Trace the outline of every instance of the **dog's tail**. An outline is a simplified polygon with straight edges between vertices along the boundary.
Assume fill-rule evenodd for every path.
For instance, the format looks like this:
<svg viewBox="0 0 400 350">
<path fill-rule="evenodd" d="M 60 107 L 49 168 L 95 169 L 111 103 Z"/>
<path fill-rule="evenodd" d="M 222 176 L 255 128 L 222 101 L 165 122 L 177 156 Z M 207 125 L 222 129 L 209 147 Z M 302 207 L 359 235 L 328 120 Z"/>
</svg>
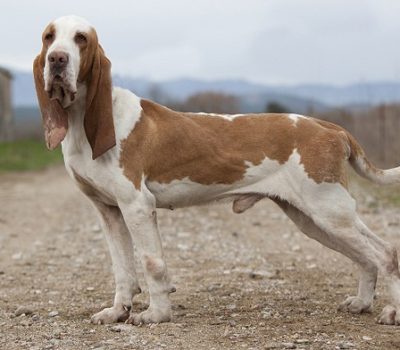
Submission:
<svg viewBox="0 0 400 350">
<path fill-rule="evenodd" d="M 385 170 L 377 168 L 370 162 L 366 156 L 364 151 L 360 145 L 356 140 L 349 132 L 345 131 L 349 143 L 350 151 L 349 162 L 357 173 L 361 176 L 374 182 L 380 184 L 391 184 L 400 183 L 400 166 L 398 167 Z"/>
</svg>

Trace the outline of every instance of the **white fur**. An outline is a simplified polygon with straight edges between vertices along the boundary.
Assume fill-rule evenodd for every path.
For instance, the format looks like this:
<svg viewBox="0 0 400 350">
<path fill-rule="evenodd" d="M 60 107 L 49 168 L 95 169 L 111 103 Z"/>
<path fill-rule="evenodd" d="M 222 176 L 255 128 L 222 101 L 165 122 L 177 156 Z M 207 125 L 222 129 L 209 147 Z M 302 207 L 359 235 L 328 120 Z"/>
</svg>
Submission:
<svg viewBox="0 0 400 350">
<path fill-rule="evenodd" d="M 132 131 L 134 127 L 140 118 L 142 109 L 140 103 L 140 98 L 129 91 L 118 87 L 113 87 L 113 114 L 115 119 L 114 122 L 116 136 L 117 146 L 118 150 L 120 150 L 120 141 L 126 139 Z"/>
<path fill-rule="evenodd" d="M 293 151 L 288 161 L 283 164 L 267 158 L 258 166 L 246 161 L 247 168 L 243 179 L 233 184 L 200 185 L 187 178 L 163 184 L 142 179 L 141 190 L 136 190 L 131 181 L 124 175 L 119 162 L 121 143 L 134 129 L 141 116 L 140 99 L 129 91 L 118 88 L 113 89 L 113 113 L 117 146 L 92 161 L 92 151 L 86 138 L 83 125 L 85 106 L 86 87 L 78 83 L 76 100 L 70 108 L 69 128 L 62 147 L 66 168 L 72 178 L 77 174 L 96 189 L 97 195 L 91 198 L 103 221 L 112 258 L 116 283 L 116 292 L 113 307 L 105 309 L 92 317 L 92 322 L 99 323 L 114 322 L 126 318 L 131 299 L 138 289 L 133 260 L 132 240 L 136 245 L 144 270 L 150 296 L 149 309 L 140 314 L 130 314 L 128 321 L 132 323 L 168 321 L 171 317 L 171 307 L 168 295 L 174 289 L 170 283 L 162 249 L 155 212 L 156 207 L 171 208 L 223 200 L 235 200 L 244 195 L 254 194 L 258 196 L 272 198 L 306 235 L 347 256 L 359 265 L 361 274 L 357 296 L 346 299 L 341 308 L 355 313 L 369 310 L 372 306 L 377 271 L 390 278 L 393 306 L 386 306 L 378 321 L 387 324 L 400 323 L 400 282 L 395 250 L 369 230 L 357 215 L 355 202 L 343 186 L 336 183 L 317 183 L 306 174 L 297 149 Z M 88 24 L 74 17 L 68 17 L 55 21 L 60 36 L 53 47 L 65 50 L 71 55 L 76 55 L 76 48 L 71 43 L 71 35 L 75 30 L 87 28 Z M 208 114 L 212 116 L 231 119 L 236 116 Z M 302 116 L 291 114 L 290 118 L 296 123 Z M 78 74 L 74 65 L 74 77 Z M 396 317 L 392 319 L 393 311 Z"/>
<path fill-rule="evenodd" d="M 302 115 L 296 114 L 291 113 L 293 114 L 289 114 L 288 116 L 292 121 L 293 119 L 295 126 L 296 124 L 298 120 L 298 119 L 303 118 L 308 118 Z"/>
<path fill-rule="evenodd" d="M 365 156 L 358 156 L 353 164 L 354 168 L 358 174 L 376 183 L 381 184 L 396 184 L 400 183 L 400 167 L 397 167 L 389 169 L 378 171 L 375 169 L 371 169 L 371 164 L 367 163 Z"/>
<path fill-rule="evenodd" d="M 241 117 L 245 115 L 243 114 L 221 114 L 213 113 L 197 112 L 199 113 L 194 113 L 194 115 L 208 116 L 213 117 L 217 117 L 232 121 L 233 120 L 238 117 Z"/>
</svg>

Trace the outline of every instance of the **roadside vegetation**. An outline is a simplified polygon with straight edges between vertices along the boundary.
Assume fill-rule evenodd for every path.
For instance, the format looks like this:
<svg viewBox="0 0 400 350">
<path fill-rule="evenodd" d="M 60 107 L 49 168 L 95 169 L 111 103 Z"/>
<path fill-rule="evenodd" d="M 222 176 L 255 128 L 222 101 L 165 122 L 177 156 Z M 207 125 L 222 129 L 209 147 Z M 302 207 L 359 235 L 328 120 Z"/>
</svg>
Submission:
<svg viewBox="0 0 400 350">
<path fill-rule="evenodd" d="M 385 207 L 391 207 L 400 208 L 400 184 L 382 185 L 376 184 L 368 180 L 363 178 L 356 174 L 354 170 L 350 166 L 348 167 L 349 173 L 349 186 L 350 192 L 357 200 L 357 201 L 361 200 L 371 209 L 377 209 Z"/>
<path fill-rule="evenodd" d="M 395 207 L 400 207 L 400 186 L 398 185 L 388 185 L 384 186 L 380 185 L 374 185 L 371 191 L 371 192 L 380 202 L 381 200 L 383 205 L 387 205 Z"/>
<path fill-rule="evenodd" d="M 34 140 L 20 140 L 18 141 L 0 143 L 0 172 L 13 171 L 18 171 L 39 170 L 55 164 L 61 163 L 62 159 L 61 149 L 50 152 L 42 141 Z"/>
</svg>

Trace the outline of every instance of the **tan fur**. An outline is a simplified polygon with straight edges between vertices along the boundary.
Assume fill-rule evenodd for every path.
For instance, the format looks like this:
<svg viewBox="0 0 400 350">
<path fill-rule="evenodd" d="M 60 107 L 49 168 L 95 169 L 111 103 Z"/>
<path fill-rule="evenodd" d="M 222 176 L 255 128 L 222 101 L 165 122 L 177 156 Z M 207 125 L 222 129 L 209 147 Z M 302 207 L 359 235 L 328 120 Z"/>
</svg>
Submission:
<svg viewBox="0 0 400 350">
<path fill-rule="evenodd" d="M 368 172 L 374 173 L 378 176 L 383 176 L 384 172 L 383 170 L 375 167 L 366 156 L 365 152 L 355 138 L 346 130 L 337 125 L 323 120 L 319 120 L 315 119 L 318 123 L 327 128 L 335 130 L 340 131 L 346 136 L 347 140 L 350 150 L 349 161 L 355 169 L 355 170 L 359 172 L 361 176 L 365 176 L 362 171 L 360 172 L 358 171 L 358 167 L 356 163 L 358 159 L 362 159 L 365 163 L 367 173 Z"/>
<path fill-rule="evenodd" d="M 218 184 L 231 184 L 243 179 L 248 166 L 246 161 L 258 166 L 266 157 L 282 164 L 288 160 L 294 149 L 298 150 L 307 175 L 317 183 L 326 182 L 346 184 L 345 164 L 348 154 L 347 138 L 341 131 L 326 127 L 317 120 L 301 118 L 296 123 L 285 114 L 266 114 L 239 116 L 231 121 L 217 116 L 205 116 L 200 114 L 176 112 L 148 100 L 142 100 L 141 105 L 143 109 L 140 120 L 126 140 L 122 141 L 120 162 L 125 174 L 139 190 L 143 174 L 150 181 L 169 183 L 174 180 L 180 180 L 187 177 L 192 181 L 203 185 Z"/>
<path fill-rule="evenodd" d="M 93 29 L 88 32 L 84 34 L 87 40 L 86 43 L 82 43 L 78 45 L 80 50 L 80 66 L 78 78 L 78 82 L 83 82 L 87 81 L 90 75 L 92 69 L 94 56 L 95 57 L 98 46 L 98 40 L 97 33 Z"/>
<path fill-rule="evenodd" d="M 86 108 L 84 123 L 85 132 L 92 149 L 92 158 L 95 159 L 116 145 L 112 108 L 112 95 L 111 64 L 98 42 L 96 31 L 92 30 L 87 34 L 87 46 L 80 48 L 81 52 L 81 65 L 78 80 L 87 83 Z"/>
</svg>

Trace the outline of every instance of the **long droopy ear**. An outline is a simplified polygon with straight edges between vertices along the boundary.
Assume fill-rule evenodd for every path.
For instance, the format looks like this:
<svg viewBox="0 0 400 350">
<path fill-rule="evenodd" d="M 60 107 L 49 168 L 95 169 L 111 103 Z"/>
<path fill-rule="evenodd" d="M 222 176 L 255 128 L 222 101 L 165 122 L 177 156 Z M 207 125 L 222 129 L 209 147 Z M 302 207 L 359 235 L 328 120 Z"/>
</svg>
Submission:
<svg viewBox="0 0 400 350">
<path fill-rule="evenodd" d="M 45 60 L 45 53 L 43 52 L 34 59 L 33 69 L 34 79 L 37 96 L 42 116 L 43 124 L 45 132 L 45 138 L 47 147 L 51 150 L 55 149 L 62 141 L 66 135 L 68 127 L 68 114 L 66 110 L 62 108 L 58 100 L 50 100 L 45 90 L 44 78 L 43 75 Z"/>
<path fill-rule="evenodd" d="M 84 126 L 87 138 L 92 149 L 92 158 L 95 159 L 116 145 L 112 108 L 112 92 L 111 69 L 111 64 L 105 55 L 101 46 L 97 45 L 91 70 L 88 75 L 87 82 L 87 86 L 86 109 L 84 121 Z"/>
</svg>

